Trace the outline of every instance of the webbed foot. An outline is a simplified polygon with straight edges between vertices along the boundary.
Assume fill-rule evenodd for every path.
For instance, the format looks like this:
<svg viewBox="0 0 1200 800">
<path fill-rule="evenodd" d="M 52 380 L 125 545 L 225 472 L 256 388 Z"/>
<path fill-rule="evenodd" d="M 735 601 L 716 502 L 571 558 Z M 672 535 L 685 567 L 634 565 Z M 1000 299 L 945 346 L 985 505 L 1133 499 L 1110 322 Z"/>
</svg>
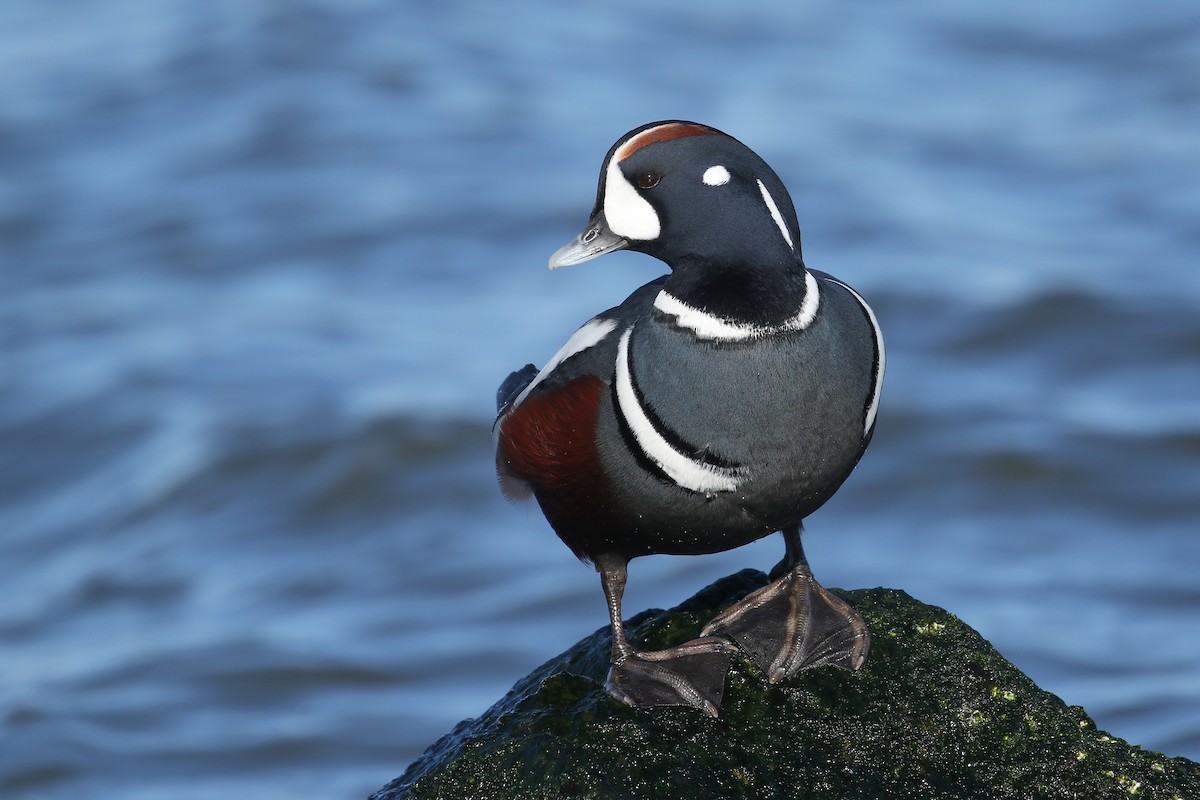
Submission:
<svg viewBox="0 0 1200 800">
<path fill-rule="evenodd" d="M 869 633 L 863 618 L 844 601 L 830 593 L 814 579 L 799 547 L 799 535 L 797 530 L 793 539 L 788 536 L 789 558 L 785 560 L 786 570 L 779 579 L 747 596 L 709 622 L 701 632 L 702 636 L 727 636 L 735 640 L 768 677 L 770 683 L 776 683 L 802 670 L 829 665 L 852 671 L 858 670 L 864 662 L 869 646 Z"/>
<path fill-rule="evenodd" d="M 594 558 L 608 604 L 613 638 L 611 665 L 605 689 L 615 698 L 633 707 L 680 705 L 694 708 L 716 718 L 723 697 L 725 678 L 731 657 L 736 648 L 727 641 L 719 638 L 698 638 L 669 649 L 644 652 L 635 650 L 626 639 L 621 613 L 621 601 L 627 577 L 627 559 L 618 553 L 599 554 Z"/>
<path fill-rule="evenodd" d="M 723 696 L 726 675 L 734 647 L 726 641 L 716 638 L 699 638 L 667 650 L 644 652 L 633 651 L 613 662 L 606 687 L 610 694 L 630 706 L 639 707 L 670 705 L 690 706 L 716 718 Z"/>
</svg>

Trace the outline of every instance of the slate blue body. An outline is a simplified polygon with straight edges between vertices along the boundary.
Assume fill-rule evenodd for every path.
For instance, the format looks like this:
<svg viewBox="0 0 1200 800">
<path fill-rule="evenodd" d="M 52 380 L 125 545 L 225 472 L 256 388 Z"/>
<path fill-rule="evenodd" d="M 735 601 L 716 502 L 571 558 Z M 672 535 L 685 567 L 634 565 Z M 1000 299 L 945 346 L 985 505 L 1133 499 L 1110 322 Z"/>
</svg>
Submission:
<svg viewBox="0 0 1200 800">
<path fill-rule="evenodd" d="M 602 467 L 620 504 L 591 510 L 604 521 L 596 526 L 602 539 L 580 543 L 577 551 L 587 557 L 614 550 L 627 558 L 649 554 L 702 554 L 732 549 L 797 523 L 822 505 L 847 478 L 870 440 L 863 423 L 873 384 L 875 337 L 860 304 L 842 287 L 819 274 L 822 299 L 815 322 L 805 330 L 744 342 L 701 342 L 689 331 L 681 329 L 651 306 L 667 275 L 636 290 L 623 304 L 596 317 L 617 320 L 619 327 L 598 344 L 558 365 L 553 380 L 539 384 L 531 394 L 550 392 L 586 372 L 597 376 L 611 389 L 619 336 L 632 324 L 631 356 L 639 388 L 663 422 L 685 440 L 746 468 L 747 478 L 737 491 L 703 494 L 678 487 L 631 448 L 616 416 L 611 390 L 602 399 L 596 433 Z M 560 531 L 565 540 L 574 541 L 573 533 Z"/>
</svg>

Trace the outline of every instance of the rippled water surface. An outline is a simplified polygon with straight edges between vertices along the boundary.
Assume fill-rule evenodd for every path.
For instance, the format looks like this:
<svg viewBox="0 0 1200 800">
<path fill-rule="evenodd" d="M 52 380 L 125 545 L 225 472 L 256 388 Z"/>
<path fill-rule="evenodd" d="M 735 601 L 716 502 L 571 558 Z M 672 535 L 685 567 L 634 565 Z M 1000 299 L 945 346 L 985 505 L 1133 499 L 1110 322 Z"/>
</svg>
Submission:
<svg viewBox="0 0 1200 800">
<path fill-rule="evenodd" d="M 1087 709 L 1116 737 L 1200 760 L 1200 577 L 1200 11 L 1191 3 L 871 6 L 673 3 L 134 2 L 10 2 L 0 6 L 0 796 L 355 798 L 383 785 L 459 719 L 480 713 L 527 671 L 606 622 L 598 581 L 556 539 L 535 508 L 507 505 L 492 478 L 490 428 L 494 388 L 512 367 L 548 358 L 576 325 L 661 271 L 660 264 L 628 252 L 549 275 L 544 260 L 585 221 L 603 152 L 622 132 L 654 118 L 695 118 L 732 132 L 771 162 L 794 193 L 808 262 L 853 283 L 872 302 L 887 333 L 889 374 L 875 441 L 855 476 L 808 524 L 808 552 L 818 575 L 830 586 L 893 586 L 959 614 L 1044 687 Z M 723 573 L 775 563 L 781 544 L 772 540 L 717 556 L 635 561 L 626 610 L 672 605 Z"/>
</svg>

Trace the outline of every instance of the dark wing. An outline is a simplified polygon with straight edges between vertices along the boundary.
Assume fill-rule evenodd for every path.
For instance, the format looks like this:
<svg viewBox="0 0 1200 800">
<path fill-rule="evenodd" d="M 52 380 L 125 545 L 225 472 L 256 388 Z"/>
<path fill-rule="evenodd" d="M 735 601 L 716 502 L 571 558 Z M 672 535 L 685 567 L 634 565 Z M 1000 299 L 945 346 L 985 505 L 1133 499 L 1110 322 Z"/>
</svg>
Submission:
<svg viewBox="0 0 1200 800">
<path fill-rule="evenodd" d="M 510 374 L 501 384 L 496 393 L 497 417 L 503 416 L 518 396 L 534 379 L 540 370 L 532 364 L 527 364 L 521 369 Z"/>
<path fill-rule="evenodd" d="M 511 374 L 503 381 L 497 392 L 497 420 L 507 414 L 532 384 L 537 382 L 531 391 L 540 393 L 553 390 L 582 375 L 594 374 L 606 383 L 611 380 L 616 354 L 616 343 L 620 331 L 648 312 L 666 276 L 662 276 L 642 286 L 621 304 L 594 317 L 578 329 L 540 371 L 532 363 Z"/>
</svg>

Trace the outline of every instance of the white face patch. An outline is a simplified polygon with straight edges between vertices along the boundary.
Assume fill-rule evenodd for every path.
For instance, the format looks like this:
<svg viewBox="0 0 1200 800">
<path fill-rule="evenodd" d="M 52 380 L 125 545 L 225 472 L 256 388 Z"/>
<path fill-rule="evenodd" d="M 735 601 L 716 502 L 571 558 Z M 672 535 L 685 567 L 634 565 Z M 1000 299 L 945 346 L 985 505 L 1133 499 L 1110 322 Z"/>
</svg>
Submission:
<svg viewBox="0 0 1200 800">
<path fill-rule="evenodd" d="M 790 248 L 794 251 L 795 247 L 787 227 L 773 198 L 763 183 L 760 179 L 756 179 L 761 194 L 767 206 L 772 217 Z"/>
<path fill-rule="evenodd" d="M 615 234 L 626 239 L 645 241 L 656 239 L 661 231 L 660 221 L 652 205 L 641 196 L 620 170 L 617 159 L 615 155 L 606 168 L 604 212 L 609 229 Z"/>
<path fill-rule="evenodd" d="M 727 169 L 721 165 L 715 165 L 710 167 L 703 173 L 702 180 L 705 185 L 712 186 L 718 186 L 723 185 L 729 182 L 731 176 Z"/>
</svg>

